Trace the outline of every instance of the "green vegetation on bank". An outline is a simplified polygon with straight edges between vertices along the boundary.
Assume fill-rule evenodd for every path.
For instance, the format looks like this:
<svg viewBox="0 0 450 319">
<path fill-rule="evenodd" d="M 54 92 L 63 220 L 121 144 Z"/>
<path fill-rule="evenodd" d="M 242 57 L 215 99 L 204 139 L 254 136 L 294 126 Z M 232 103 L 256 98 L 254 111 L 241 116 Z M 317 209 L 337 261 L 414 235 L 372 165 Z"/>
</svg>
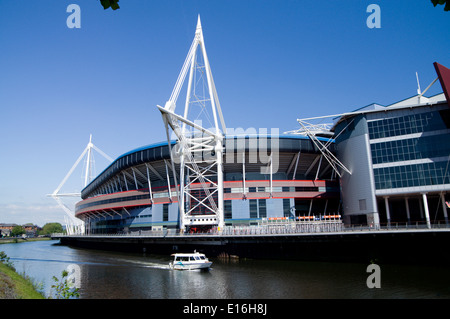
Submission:
<svg viewBox="0 0 450 319">
<path fill-rule="evenodd" d="M 11 263 L 9 262 L 9 258 L 3 253 L 5 252 L 0 252 L 0 299 L 45 299 L 44 295 L 38 291 L 36 286 L 31 279 L 23 276 L 17 273 Z"/>
<path fill-rule="evenodd" d="M 46 235 L 47 236 L 52 234 L 53 233 L 63 233 L 63 228 L 61 224 L 59 223 L 48 223 L 43 226 L 42 231 L 38 234 L 42 235 Z"/>
<path fill-rule="evenodd" d="M 28 237 L 44 236 L 48 236 L 54 233 L 62 233 L 64 232 L 63 228 L 61 224 L 56 222 L 46 223 L 42 228 L 36 225 L 29 223 L 22 225 L 10 224 L 6 224 L 0 223 L 0 238 L 5 237 L 17 237 L 25 235 Z"/>
<path fill-rule="evenodd" d="M 31 278 L 25 274 L 18 274 L 9 258 L 4 251 L 0 251 L 0 299 L 44 299 L 46 298 L 42 289 L 42 284 L 36 282 Z M 68 279 L 69 275 L 67 269 L 62 272 L 61 278 L 54 276 L 52 278 L 55 283 L 51 286 L 54 290 L 48 298 L 65 299 L 75 299 L 80 297 L 79 289 L 74 286 L 72 281 Z"/>
<path fill-rule="evenodd" d="M 4 238 L 0 238 L 0 244 L 20 243 L 27 242 L 36 241 L 51 240 L 51 238 L 49 237 L 42 237 L 30 238 L 26 238 L 16 237 L 18 238 L 10 237 L 6 237 Z"/>
</svg>

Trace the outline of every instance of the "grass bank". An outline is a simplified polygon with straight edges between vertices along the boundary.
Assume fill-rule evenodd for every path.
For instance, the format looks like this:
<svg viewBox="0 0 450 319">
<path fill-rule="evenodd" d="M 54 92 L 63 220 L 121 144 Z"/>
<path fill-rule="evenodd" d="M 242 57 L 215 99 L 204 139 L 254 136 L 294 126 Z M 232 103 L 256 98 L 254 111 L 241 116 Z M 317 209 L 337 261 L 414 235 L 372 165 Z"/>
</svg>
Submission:
<svg viewBox="0 0 450 319">
<path fill-rule="evenodd" d="M 0 299 L 45 299 L 44 295 L 37 291 L 30 279 L 25 278 L 19 274 L 12 268 L 5 264 L 0 261 Z"/>
<path fill-rule="evenodd" d="M 45 237 L 27 238 L 19 238 L 21 237 L 15 238 L 11 238 L 7 237 L 5 238 L 0 238 L 0 244 L 19 243 L 35 241 L 50 240 L 52 239 L 49 237 Z"/>
</svg>

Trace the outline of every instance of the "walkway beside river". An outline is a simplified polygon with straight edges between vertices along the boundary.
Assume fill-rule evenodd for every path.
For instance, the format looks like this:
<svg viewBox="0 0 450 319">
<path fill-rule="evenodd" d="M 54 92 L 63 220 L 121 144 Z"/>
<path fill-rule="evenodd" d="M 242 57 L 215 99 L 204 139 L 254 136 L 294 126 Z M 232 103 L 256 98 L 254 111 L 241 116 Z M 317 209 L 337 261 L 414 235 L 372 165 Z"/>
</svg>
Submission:
<svg viewBox="0 0 450 319">
<path fill-rule="evenodd" d="M 400 232 L 418 232 L 441 231 L 450 231 L 450 225 L 443 222 L 433 223 L 429 229 L 426 223 L 391 223 L 389 226 L 385 225 L 378 227 L 373 227 L 365 225 L 355 225 L 347 226 L 340 220 L 330 221 L 285 222 L 285 221 L 267 223 L 253 226 L 227 226 L 220 230 L 216 228 L 206 232 L 181 232 L 175 229 L 153 230 L 144 230 L 103 234 L 80 234 L 74 236 L 107 237 L 162 237 L 160 238 L 175 237 L 218 236 L 222 237 L 251 236 L 304 235 L 324 235 L 328 234 L 369 233 Z M 52 238 L 66 237 L 68 235 L 62 234 L 52 234 Z"/>
</svg>

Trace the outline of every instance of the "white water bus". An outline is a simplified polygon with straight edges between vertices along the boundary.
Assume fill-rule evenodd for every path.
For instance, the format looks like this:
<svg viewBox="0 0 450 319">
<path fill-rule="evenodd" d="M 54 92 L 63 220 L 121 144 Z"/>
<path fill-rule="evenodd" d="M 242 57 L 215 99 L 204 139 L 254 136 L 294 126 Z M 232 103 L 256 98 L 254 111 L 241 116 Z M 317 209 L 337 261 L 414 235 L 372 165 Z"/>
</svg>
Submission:
<svg viewBox="0 0 450 319">
<path fill-rule="evenodd" d="M 204 254 L 194 251 L 194 253 L 176 253 L 171 255 L 174 259 L 169 265 L 171 269 L 180 270 L 191 270 L 202 269 L 206 270 L 209 269 L 212 263 L 208 259 Z"/>
</svg>

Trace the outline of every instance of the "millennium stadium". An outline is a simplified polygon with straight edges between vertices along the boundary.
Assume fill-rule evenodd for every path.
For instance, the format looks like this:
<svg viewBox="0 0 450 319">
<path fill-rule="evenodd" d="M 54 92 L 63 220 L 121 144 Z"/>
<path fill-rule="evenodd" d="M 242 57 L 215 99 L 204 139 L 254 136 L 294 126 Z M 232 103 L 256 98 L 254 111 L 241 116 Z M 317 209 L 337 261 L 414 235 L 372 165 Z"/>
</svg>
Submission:
<svg viewBox="0 0 450 319">
<path fill-rule="evenodd" d="M 113 233 L 149 230 L 182 229 L 189 231 L 205 231 L 222 226 L 257 225 L 265 220 L 280 219 L 307 219 L 313 216 L 336 219 L 340 211 L 339 186 L 331 165 L 321 160 L 322 154 L 308 137 L 300 136 L 225 136 L 223 148 L 223 182 L 218 186 L 217 172 L 211 172 L 209 166 L 215 165 L 216 158 L 208 159 L 204 151 L 195 161 L 202 175 L 198 176 L 195 171 L 188 166 L 191 172 L 184 176 L 184 199 L 179 199 L 181 172 L 182 168 L 179 163 L 173 165 L 170 148 L 167 142 L 150 145 L 128 152 L 117 159 L 82 191 L 82 201 L 76 204 L 76 217 L 84 221 L 87 233 Z M 223 198 L 223 207 L 218 201 L 219 196 Z M 218 209 L 223 209 L 223 214 L 217 213 Z M 183 215 L 180 214 L 182 204 L 184 209 Z"/>
<path fill-rule="evenodd" d="M 388 105 L 371 104 L 347 113 L 297 120 L 300 129 L 281 133 L 275 128 L 227 128 L 219 100 L 205 47 L 201 23 L 198 17 L 195 36 L 169 99 L 162 106 L 158 105 L 167 140 L 132 150 L 114 159 L 109 158 L 111 164 L 92 181 L 88 176 L 92 149 L 102 152 L 90 142 L 75 164 L 87 153 L 85 186 L 73 211 L 61 204 L 60 189 L 74 168 L 51 195 L 67 212 L 66 233 L 55 236 L 63 243 L 81 246 L 171 253 L 180 249 L 199 249 L 215 255 L 226 254 L 255 257 L 299 258 L 332 256 L 352 260 L 358 255 L 365 260 L 383 255 L 404 260 L 416 256 L 417 247 L 422 245 L 427 258 L 444 258 L 450 262 L 450 255 L 442 256 L 442 246 L 448 242 L 449 230 L 448 211 L 450 203 L 450 111 L 448 102 L 450 90 L 450 70 L 437 62 L 433 64 L 438 77 L 423 91 L 419 87 L 416 95 Z M 425 92 L 439 80 L 443 93 L 426 97 Z M 323 124 L 324 119 L 331 119 L 331 123 Z"/>
<path fill-rule="evenodd" d="M 133 150 L 117 158 L 81 191 L 82 200 L 75 205 L 75 217 L 82 222 L 82 228 L 75 231 L 84 234 L 136 233 L 165 230 L 177 230 L 181 232 L 203 232 L 219 231 L 229 226 L 255 226 L 276 221 L 340 220 L 340 201 L 338 161 L 334 155 L 334 141 L 330 132 L 316 127 L 305 127 L 304 131 L 293 134 L 280 134 L 277 129 L 231 129 L 226 127 L 205 48 L 200 18 L 198 18 L 195 36 L 170 98 L 163 107 L 159 106 L 167 135 L 167 140 Z M 186 97 L 180 96 L 184 82 L 187 82 Z M 185 107 L 180 111 L 176 108 L 177 102 Z"/>
</svg>

